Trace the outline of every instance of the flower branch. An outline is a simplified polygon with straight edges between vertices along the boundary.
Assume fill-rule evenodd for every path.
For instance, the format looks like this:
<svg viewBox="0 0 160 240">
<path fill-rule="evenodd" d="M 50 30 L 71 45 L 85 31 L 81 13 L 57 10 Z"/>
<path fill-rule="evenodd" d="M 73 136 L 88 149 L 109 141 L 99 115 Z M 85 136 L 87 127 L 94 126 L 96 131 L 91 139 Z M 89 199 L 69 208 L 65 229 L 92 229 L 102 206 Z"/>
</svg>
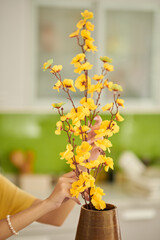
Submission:
<svg viewBox="0 0 160 240">
<path fill-rule="evenodd" d="M 119 113 L 119 107 L 124 107 L 122 99 L 119 99 L 120 95 L 119 93 L 123 88 L 119 85 L 114 83 L 105 78 L 108 73 L 114 71 L 114 67 L 110 64 L 113 60 L 108 57 L 99 57 L 103 65 L 101 75 L 94 75 L 91 80 L 89 76 L 89 72 L 94 66 L 88 62 L 87 57 L 88 53 L 97 51 L 97 47 L 93 44 L 94 40 L 91 36 L 91 32 L 94 31 L 94 26 L 91 22 L 93 17 L 93 13 L 86 10 L 81 13 L 82 19 L 77 24 L 77 30 L 69 35 L 70 38 L 77 38 L 77 43 L 81 50 L 81 52 L 74 57 L 71 62 L 75 68 L 74 72 L 79 74 L 75 81 L 71 79 L 66 79 L 62 80 L 60 73 L 62 69 L 62 65 L 56 65 L 52 66 L 53 60 L 51 59 L 44 63 L 43 68 L 44 72 L 49 69 L 58 81 L 53 85 L 53 89 L 59 92 L 61 88 L 67 95 L 67 99 L 71 102 L 73 108 L 66 114 L 64 114 L 63 107 L 64 103 L 55 103 L 51 105 L 57 109 L 61 120 L 56 123 L 56 129 L 55 134 L 60 135 L 63 130 L 66 133 L 68 140 L 65 151 L 60 153 L 61 159 L 65 159 L 67 164 L 75 171 L 78 178 L 78 180 L 73 183 L 70 192 L 73 197 L 78 197 L 80 193 L 85 202 L 86 206 L 90 209 L 94 209 L 101 210 L 107 207 L 101 196 L 105 195 L 101 188 L 95 186 L 95 182 L 99 173 L 103 170 L 107 172 L 111 169 L 113 170 L 113 159 L 108 156 L 113 143 L 108 139 L 120 130 L 117 122 L 123 121 L 123 117 Z M 107 104 L 101 108 L 103 112 L 107 112 L 110 113 L 110 120 L 106 119 L 98 124 L 93 125 L 93 120 L 95 120 L 95 116 L 99 117 L 100 109 L 100 101 L 103 90 L 110 90 L 113 94 L 113 102 Z M 76 89 L 83 92 L 84 96 L 80 101 L 80 106 L 76 107 L 70 93 L 72 92 L 76 92 Z M 97 148 L 98 154 L 96 158 L 94 157 L 95 145 Z M 87 171 L 81 171 L 80 167 L 85 168 Z M 94 101 L 93 96 L 96 92 L 96 100 Z M 88 193 L 89 199 L 85 198 Z M 80 141 L 78 146 L 76 141 Z"/>
</svg>

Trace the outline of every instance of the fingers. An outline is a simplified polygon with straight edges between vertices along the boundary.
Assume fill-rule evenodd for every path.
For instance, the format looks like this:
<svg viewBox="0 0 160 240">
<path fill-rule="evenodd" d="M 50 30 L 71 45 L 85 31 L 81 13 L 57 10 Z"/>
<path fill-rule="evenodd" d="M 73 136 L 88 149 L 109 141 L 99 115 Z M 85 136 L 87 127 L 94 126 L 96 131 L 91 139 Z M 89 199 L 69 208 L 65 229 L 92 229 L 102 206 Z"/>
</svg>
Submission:
<svg viewBox="0 0 160 240">
<path fill-rule="evenodd" d="M 62 183 L 71 183 L 71 184 L 78 180 L 78 178 L 77 177 L 71 178 L 67 178 L 62 176 L 62 177 L 59 178 L 59 182 Z"/>
<path fill-rule="evenodd" d="M 92 130 L 100 129 L 99 128 L 101 124 L 102 120 L 102 118 L 98 115 L 94 118 L 95 122 L 94 126 L 91 127 L 91 131 Z"/>
<path fill-rule="evenodd" d="M 89 162 L 97 159 L 101 152 L 101 149 L 98 147 L 96 147 L 92 150 L 90 158 L 89 159 L 88 158 Z"/>
<path fill-rule="evenodd" d="M 95 144 L 93 143 L 97 140 L 100 140 L 104 138 L 102 137 L 96 138 L 94 137 L 90 139 L 89 138 L 88 142 L 90 145 Z"/>
<path fill-rule="evenodd" d="M 87 188 L 85 192 L 84 191 L 84 196 L 87 201 L 89 201 L 89 193 Z"/>
<path fill-rule="evenodd" d="M 102 119 L 99 115 L 98 115 L 94 118 L 95 122 L 94 126 L 91 127 L 91 130 L 88 134 L 88 141 L 92 139 L 94 139 L 95 135 L 96 135 L 94 131 L 95 130 L 99 129 L 100 125 L 101 125 Z"/>
<path fill-rule="evenodd" d="M 71 199 L 77 203 L 78 205 L 82 205 L 81 204 L 78 198 L 74 197 L 71 197 Z"/>
<path fill-rule="evenodd" d="M 71 178 L 76 176 L 76 173 L 74 171 L 70 171 L 70 172 L 64 174 L 63 177 L 67 178 Z"/>
<path fill-rule="evenodd" d="M 102 118 L 98 115 L 94 117 L 95 123 L 94 127 L 96 124 L 96 126 L 100 126 L 101 122 L 102 122 Z"/>
<path fill-rule="evenodd" d="M 66 187 L 65 185 L 66 189 L 65 190 L 67 194 L 66 193 L 66 197 L 68 197 L 68 198 L 73 200 L 74 201 L 78 204 L 81 205 L 81 204 L 78 198 L 74 197 L 71 196 L 70 190 L 72 186 L 70 183 L 66 183 Z"/>
</svg>

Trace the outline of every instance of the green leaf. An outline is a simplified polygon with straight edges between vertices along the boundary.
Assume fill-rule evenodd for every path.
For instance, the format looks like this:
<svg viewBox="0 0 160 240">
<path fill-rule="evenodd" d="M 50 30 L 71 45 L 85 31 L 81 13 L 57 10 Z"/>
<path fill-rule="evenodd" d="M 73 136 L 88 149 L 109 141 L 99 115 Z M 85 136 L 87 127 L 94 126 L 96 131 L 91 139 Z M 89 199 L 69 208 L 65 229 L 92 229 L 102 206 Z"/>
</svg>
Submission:
<svg viewBox="0 0 160 240">
<path fill-rule="evenodd" d="M 123 91 L 123 90 L 122 86 L 117 84 L 113 84 L 111 87 L 112 90 L 115 91 Z"/>
<path fill-rule="evenodd" d="M 100 59 L 101 61 L 106 62 L 112 63 L 112 59 L 106 56 L 102 57 L 101 55 Z"/>
</svg>

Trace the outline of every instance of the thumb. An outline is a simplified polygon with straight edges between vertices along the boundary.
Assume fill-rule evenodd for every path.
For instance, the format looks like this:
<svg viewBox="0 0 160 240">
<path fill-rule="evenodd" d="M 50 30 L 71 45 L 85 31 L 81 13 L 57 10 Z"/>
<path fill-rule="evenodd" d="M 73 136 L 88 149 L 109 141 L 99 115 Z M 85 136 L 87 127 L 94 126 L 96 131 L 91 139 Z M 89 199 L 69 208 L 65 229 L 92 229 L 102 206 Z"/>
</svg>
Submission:
<svg viewBox="0 0 160 240">
<path fill-rule="evenodd" d="M 93 127 L 92 126 L 93 131 L 94 129 L 98 129 L 101 124 L 102 120 L 102 118 L 98 115 L 94 117 L 95 123 Z"/>
<path fill-rule="evenodd" d="M 77 203 L 78 205 L 82 205 L 81 204 L 78 198 L 74 197 L 70 198 Z"/>
</svg>

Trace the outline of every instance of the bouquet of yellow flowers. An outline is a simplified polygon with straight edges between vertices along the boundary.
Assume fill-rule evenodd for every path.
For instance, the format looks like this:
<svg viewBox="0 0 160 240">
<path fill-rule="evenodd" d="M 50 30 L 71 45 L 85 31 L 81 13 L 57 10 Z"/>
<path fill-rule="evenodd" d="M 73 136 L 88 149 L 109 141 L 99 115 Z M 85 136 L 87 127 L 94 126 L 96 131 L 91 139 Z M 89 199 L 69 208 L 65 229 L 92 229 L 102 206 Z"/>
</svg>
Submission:
<svg viewBox="0 0 160 240">
<path fill-rule="evenodd" d="M 57 81 L 52 88 L 58 91 L 61 89 L 66 93 L 68 99 L 71 103 L 73 108 L 66 115 L 62 106 L 66 103 L 55 103 L 51 105 L 57 109 L 61 119 L 56 124 L 57 129 L 56 129 L 55 134 L 59 135 L 62 131 L 66 132 L 68 139 L 65 151 L 60 153 L 61 159 L 65 159 L 70 166 L 76 173 L 78 180 L 73 183 L 70 192 L 73 197 L 78 197 L 80 193 L 85 201 L 86 206 L 90 209 L 104 210 L 107 204 L 102 200 L 102 196 L 105 195 L 102 188 L 95 186 L 97 175 L 103 168 L 107 172 L 109 168 L 113 169 L 113 159 L 107 155 L 109 155 L 112 144 L 109 139 L 111 136 L 119 131 L 119 126 L 117 125 L 117 121 L 123 121 L 123 117 L 119 113 L 119 106 L 124 107 L 124 100 L 119 98 L 119 92 L 122 91 L 122 87 L 108 80 L 107 74 L 115 69 L 111 64 L 113 60 L 106 56 L 100 58 L 103 64 L 101 74 L 99 75 L 95 74 L 91 79 L 89 76 L 89 70 L 93 68 L 93 66 L 87 59 L 87 53 L 97 51 L 97 48 L 94 44 L 94 40 L 91 36 L 91 31 L 94 31 L 94 26 L 90 21 L 93 17 L 93 13 L 86 10 L 81 13 L 82 19 L 77 24 L 77 30 L 69 35 L 70 38 L 75 38 L 82 51 L 74 57 L 71 62 L 75 68 L 74 72 L 79 74 L 75 82 L 71 79 L 62 79 L 61 76 L 62 65 L 56 65 L 52 66 L 53 60 L 51 59 L 44 63 L 43 68 L 44 71 L 49 70 L 54 75 Z M 113 101 L 101 107 L 102 111 L 110 113 L 109 118 L 101 122 L 99 128 L 94 130 L 94 146 L 100 149 L 97 159 L 92 160 L 90 152 L 93 146 L 88 139 L 93 123 L 100 111 L 100 99 L 103 89 L 107 89 L 113 93 Z M 71 92 L 76 92 L 76 89 L 84 93 L 84 97 L 80 101 L 80 106 L 76 106 L 71 96 Z M 87 201 L 85 192 L 89 193 L 89 198 Z M 85 171 L 81 171 L 80 165 L 87 170 Z M 78 146 L 76 140 L 80 140 L 80 144 Z"/>
</svg>

